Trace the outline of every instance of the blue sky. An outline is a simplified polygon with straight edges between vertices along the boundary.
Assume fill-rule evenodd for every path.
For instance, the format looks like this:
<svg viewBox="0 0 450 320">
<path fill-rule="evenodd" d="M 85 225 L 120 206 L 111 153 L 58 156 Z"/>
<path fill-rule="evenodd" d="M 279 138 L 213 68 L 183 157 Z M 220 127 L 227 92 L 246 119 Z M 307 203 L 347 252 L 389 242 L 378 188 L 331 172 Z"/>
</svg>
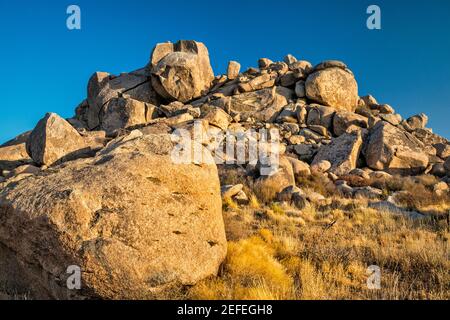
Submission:
<svg viewBox="0 0 450 320">
<path fill-rule="evenodd" d="M 2 94 L 0 101 L 0 143 L 32 128 L 47 111 L 55 112 L 65 117 L 73 116 L 75 107 L 85 98 L 87 81 L 94 71 L 117 73 L 133 70 L 145 66 L 155 43 L 183 39 L 195 39 L 203 42 L 208 46 L 215 74 L 224 73 L 229 60 L 238 60 L 244 68 L 256 65 L 258 58 L 265 57 L 280 61 L 287 53 L 315 64 L 323 60 L 336 59 L 345 61 L 356 74 L 361 96 L 371 92 L 380 102 L 391 104 L 404 118 L 423 111 L 430 116 L 430 128 L 450 139 L 450 35 L 450 0 L 411 1 L 401 0 L 316 0 L 275 1 L 263 0 L 191 1 L 97 0 L 49 1 L 12 1 L 0 0 L 0 86 Z M 382 12 L 382 31 L 373 31 L 366 29 L 366 8 L 372 4 L 380 5 Z M 69 31 L 66 27 L 66 9 L 71 3 L 81 7 L 82 30 Z"/>
</svg>

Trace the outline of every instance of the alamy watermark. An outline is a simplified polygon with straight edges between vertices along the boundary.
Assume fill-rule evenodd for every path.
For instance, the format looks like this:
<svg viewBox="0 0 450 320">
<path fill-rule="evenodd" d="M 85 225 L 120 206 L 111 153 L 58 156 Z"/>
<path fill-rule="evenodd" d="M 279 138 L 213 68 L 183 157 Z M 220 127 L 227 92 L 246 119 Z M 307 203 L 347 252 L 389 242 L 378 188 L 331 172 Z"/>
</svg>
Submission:
<svg viewBox="0 0 450 320">
<path fill-rule="evenodd" d="M 69 274 L 69 275 L 66 281 L 66 285 L 69 290 L 80 290 L 81 288 L 81 268 L 76 265 L 72 265 L 67 268 L 66 273 Z"/>
<path fill-rule="evenodd" d="M 68 5 L 66 12 L 69 16 L 68 16 L 66 21 L 66 25 L 69 30 L 80 30 L 81 28 L 81 10 L 79 6 L 77 5 L 70 5 L 69 7 Z"/>
<path fill-rule="evenodd" d="M 248 164 L 255 165 L 260 164 L 260 175 L 270 175 L 278 171 L 279 165 L 279 158 L 281 149 L 279 130 L 274 128 L 270 129 L 262 129 L 258 130 L 252 129 L 236 131 L 228 130 L 224 133 L 222 130 L 211 127 L 205 129 L 201 121 L 195 121 L 192 130 L 184 129 L 176 129 L 172 135 L 172 140 L 177 143 L 171 154 L 172 162 L 176 164 L 187 164 L 191 163 L 200 164 L 206 164 L 213 163 L 217 164 L 244 165 Z"/>
<path fill-rule="evenodd" d="M 376 265 L 372 265 L 368 267 L 366 272 L 368 276 L 367 281 L 367 285 L 368 289 L 373 290 L 380 290 L 381 288 L 381 268 Z"/>
<path fill-rule="evenodd" d="M 371 30 L 381 30 L 381 8 L 377 5 L 370 5 L 367 9 L 366 13 L 370 15 L 367 20 L 366 24 L 368 29 Z"/>
</svg>

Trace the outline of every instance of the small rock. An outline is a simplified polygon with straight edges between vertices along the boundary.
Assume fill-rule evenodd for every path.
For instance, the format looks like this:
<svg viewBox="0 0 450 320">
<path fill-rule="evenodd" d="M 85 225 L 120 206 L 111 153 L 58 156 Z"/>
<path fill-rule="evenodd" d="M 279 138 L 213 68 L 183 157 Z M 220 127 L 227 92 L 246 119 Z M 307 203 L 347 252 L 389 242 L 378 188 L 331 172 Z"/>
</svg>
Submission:
<svg viewBox="0 0 450 320">
<path fill-rule="evenodd" d="M 441 158 L 445 160 L 446 159 L 449 157 L 450 157 L 450 145 L 442 143 L 436 143 L 438 144 L 433 145 L 436 150 L 436 155 Z"/>
<path fill-rule="evenodd" d="M 420 129 L 424 129 L 426 126 L 428 122 L 428 117 L 423 113 L 421 113 L 421 114 L 413 116 L 407 119 L 406 121 L 410 128 L 414 130 Z"/>
<path fill-rule="evenodd" d="M 223 109 L 219 108 L 215 108 L 209 112 L 203 119 L 208 121 L 211 125 L 218 127 L 224 131 L 226 131 L 228 127 L 232 120 L 232 117 L 226 113 Z"/>
<path fill-rule="evenodd" d="M 273 61 L 269 60 L 271 59 L 264 58 L 262 58 L 258 60 L 258 64 L 259 68 L 263 69 L 267 69 L 272 63 L 273 65 Z"/>
<path fill-rule="evenodd" d="M 445 193 L 449 191 L 449 187 L 447 183 L 442 181 L 433 186 L 433 190 L 436 195 L 441 196 Z"/>
<path fill-rule="evenodd" d="M 26 144 L 27 151 L 37 165 L 50 165 L 66 157 L 74 158 L 91 150 L 86 144 L 82 136 L 65 120 L 54 113 L 48 113 L 45 117 L 40 120 L 30 135 Z"/>
<path fill-rule="evenodd" d="M 289 54 L 285 56 L 283 60 L 287 65 L 290 65 L 296 62 L 297 62 L 297 60 L 293 55 Z"/>
<path fill-rule="evenodd" d="M 306 124 L 309 125 L 320 125 L 328 129 L 330 129 L 332 125 L 333 120 L 336 110 L 333 108 L 324 106 L 316 105 L 311 105 L 308 109 L 308 114 Z"/>
<path fill-rule="evenodd" d="M 297 82 L 295 88 L 295 92 L 298 98 L 302 98 L 306 97 L 305 81 L 303 80 L 301 80 Z"/>
<path fill-rule="evenodd" d="M 361 101 L 360 105 L 363 105 L 369 107 L 369 108 L 375 105 L 378 105 L 378 103 L 376 99 L 372 96 L 371 95 L 367 95 L 367 96 L 360 97 L 360 101 Z"/>
<path fill-rule="evenodd" d="M 292 197 L 294 193 L 302 193 L 301 189 L 295 186 L 292 185 L 285 188 L 280 192 L 277 195 L 277 200 L 281 202 L 286 202 L 290 203 L 292 201 Z"/>
<path fill-rule="evenodd" d="M 306 208 L 310 205 L 306 197 L 303 193 L 304 192 L 296 192 L 292 194 L 292 202 L 295 206 L 297 209 L 302 210 Z"/>
<path fill-rule="evenodd" d="M 352 112 L 342 111 L 338 111 L 335 115 L 333 119 L 333 128 L 335 136 L 339 136 L 349 131 L 349 129 L 354 130 L 356 126 L 356 128 L 368 128 L 368 118 L 365 117 Z"/>
<path fill-rule="evenodd" d="M 382 197 L 383 193 L 383 191 L 379 189 L 368 186 L 369 187 L 354 188 L 354 195 L 356 198 L 375 199 L 379 199 Z"/>
<path fill-rule="evenodd" d="M 311 203 L 319 204 L 325 201 L 326 199 L 324 196 L 316 192 L 308 190 L 306 193 L 306 197 L 308 201 L 313 202 Z"/>
<path fill-rule="evenodd" d="M 238 62 L 234 61 L 230 61 L 228 65 L 227 71 L 227 75 L 228 79 L 232 80 L 236 79 L 239 75 L 240 70 L 241 66 Z"/>
<path fill-rule="evenodd" d="M 309 125 L 308 128 L 324 137 L 329 137 L 329 133 L 327 129 L 325 127 L 318 125 Z"/>
<path fill-rule="evenodd" d="M 311 173 L 310 166 L 306 163 L 300 160 L 294 158 L 288 157 L 288 159 L 291 163 L 293 168 L 294 176 L 297 177 L 305 177 L 310 175 Z"/>
<path fill-rule="evenodd" d="M 233 197 L 234 200 L 240 205 L 245 205 L 249 203 L 249 199 L 245 192 L 242 189 L 238 194 Z"/>
<path fill-rule="evenodd" d="M 380 114 L 379 117 L 383 120 L 389 123 L 394 126 L 398 126 L 401 123 L 402 119 L 401 115 L 397 114 Z"/>
<path fill-rule="evenodd" d="M 306 139 L 304 136 L 298 135 L 292 135 L 289 139 L 289 143 L 293 145 L 298 145 L 303 143 L 307 140 Z"/>
<path fill-rule="evenodd" d="M 353 188 L 349 186 L 344 182 L 336 186 L 337 191 L 343 196 L 346 197 L 352 197 L 354 192 Z"/>
<path fill-rule="evenodd" d="M 377 111 L 382 114 L 395 114 L 395 111 L 393 107 L 387 104 L 375 104 L 370 106 L 371 110 Z"/>
<path fill-rule="evenodd" d="M 444 177 L 446 175 L 446 171 L 443 163 L 437 163 L 433 165 L 431 170 L 430 173 L 430 174 L 434 175 L 438 177 Z"/>
<path fill-rule="evenodd" d="M 325 173 L 330 169 L 332 165 L 329 161 L 325 160 L 321 160 L 316 162 L 311 165 L 311 171 L 314 173 Z"/>
<path fill-rule="evenodd" d="M 235 196 L 241 191 L 243 190 L 243 186 L 242 184 L 238 184 L 236 185 L 226 185 L 221 187 L 221 191 L 222 199 L 231 199 Z"/>
</svg>

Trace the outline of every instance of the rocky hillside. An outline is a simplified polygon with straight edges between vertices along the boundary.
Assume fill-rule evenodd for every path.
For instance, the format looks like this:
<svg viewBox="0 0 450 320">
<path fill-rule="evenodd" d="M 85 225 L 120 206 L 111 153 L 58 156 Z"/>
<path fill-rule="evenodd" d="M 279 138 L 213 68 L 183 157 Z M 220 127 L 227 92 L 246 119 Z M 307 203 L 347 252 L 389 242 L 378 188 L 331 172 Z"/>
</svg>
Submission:
<svg viewBox="0 0 450 320">
<path fill-rule="evenodd" d="M 446 210 L 431 213 L 416 206 L 404 205 L 409 191 L 385 188 L 387 184 L 402 177 L 433 176 L 427 190 L 429 200 L 448 204 L 448 183 L 450 179 L 450 142 L 427 128 L 427 116 L 422 114 L 403 119 L 389 104 L 379 103 L 372 95 L 360 96 L 356 79 L 347 65 L 339 61 L 326 61 L 315 65 L 288 55 L 278 63 L 262 57 L 257 67 L 242 71 L 238 62 L 230 61 L 226 75 L 214 75 L 206 46 L 193 40 L 159 44 L 154 48 L 148 65 L 141 69 L 117 75 L 97 71 L 88 81 L 87 98 L 77 107 L 73 118 L 65 119 L 53 113 L 46 114 L 33 129 L 2 145 L 0 151 L 0 289 L 8 293 L 26 293 L 32 298 L 63 298 L 144 299 L 157 297 L 216 275 L 227 254 L 227 243 L 222 206 L 251 206 L 253 202 L 285 204 L 301 211 L 326 202 L 333 196 L 350 199 L 366 199 L 369 206 L 418 219 L 430 214 L 439 221 L 447 219 Z M 68 266 L 81 266 L 83 287 L 79 290 L 69 290 L 66 285 Z M 263 150 L 267 145 L 277 151 L 276 168 L 268 157 L 254 159 L 249 155 L 253 141 Z M 200 150 L 201 161 L 174 162 L 173 150 L 192 150 Z M 198 127 L 202 136 L 191 143 L 180 138 L 179 132 L 198 133 Z M 222 154 L 230 139 L 240 137 L 235 152 Z M 314 178 L 319 188 L 306 188 L 300 183 Z M 279 140 L 266 141 L 259 133 L 264 130 Z M 231 176 L 240 176 L 240 181 L 232 181 Z M 239 156 L 239 147 L 246 156 Z"/>
</svg>

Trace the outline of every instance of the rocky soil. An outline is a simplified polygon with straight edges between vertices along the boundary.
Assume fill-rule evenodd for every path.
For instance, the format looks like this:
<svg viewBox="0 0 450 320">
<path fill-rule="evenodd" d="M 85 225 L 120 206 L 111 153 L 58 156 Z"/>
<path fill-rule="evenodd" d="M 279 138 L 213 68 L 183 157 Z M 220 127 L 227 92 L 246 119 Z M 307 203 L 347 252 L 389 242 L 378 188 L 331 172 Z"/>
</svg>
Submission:
<svg viewBox="0 0 450 320">
<path fill-rule="evenodd" d="M 318 176 L 323 187 L 331 188 L 341 198 L 369 200 L 369 205 L 417 219 L 430 215 L 441 221 L 448 218 L 445 210 L 429 212 L 418 207 L 401 205 L 406 191 L 386 189 L 385 185 L 399 177 L 433 176 L 433 184 L 428 186 L 432 198 L 447 201 L 450 178 L 450 142 L 427 128 L 428 117 L 423 113 L 404 119 L 390 105 L 378 102 L 372 95 L 360 96 L 355 76 L 345 63 L 338 61 L 326 61 L 315 65 L 288 55 L 281 61 L 259 60 L 257 67 L 242 71 L 239 62 L 230 61 L 226 75 L 214 75 L 206 45 L 193 41 L 156 44 L 147 66 L 138 70 L 117 75 L 96 71 L 88 81 L 87 96 L 76 109 L 74 117 L 66 120 L 53 113 L 46 114 L 33 129 L 0 146 L 0 289 L 9 294 L 26 294 L 31 298 L 53 298 L 151 299 L 216 275 L 226 256 L 227 242 L 221 204 L 251 205 L 253 199 L 266 204 L 275 202 L 289 205 L 300 211 L 327 201 L 330 195 L 305 188 L 298 182 Z M 226 138 L 219 142 L 210 133 L 244 133 L 242 148 L 248 150 L 252 140 L 264 145 L 261 137 L 245 134 L 250 130 L 278 129 L 279 168 L 267 174 L 267 164 L 260 159 L 240 158 L 227 154 L 225 160 L 217 151 L 227 143 Z M 194 142 L 201 154 L 202 162 L 174 163 L 172 153 L 174 148 L 191 149 L 170 135 L 182 129 L 193 134 L 196 122 L 205 134 L 202 140 Z M 80 266 L 83 272 L 82 290 L 67 290 L 67 268 L 72 265 Z M 227 183 L 230 172 L 242 176 L 245 183 Z M 219 156 L 225 161 L 216 165 Z"/>
</svg>

